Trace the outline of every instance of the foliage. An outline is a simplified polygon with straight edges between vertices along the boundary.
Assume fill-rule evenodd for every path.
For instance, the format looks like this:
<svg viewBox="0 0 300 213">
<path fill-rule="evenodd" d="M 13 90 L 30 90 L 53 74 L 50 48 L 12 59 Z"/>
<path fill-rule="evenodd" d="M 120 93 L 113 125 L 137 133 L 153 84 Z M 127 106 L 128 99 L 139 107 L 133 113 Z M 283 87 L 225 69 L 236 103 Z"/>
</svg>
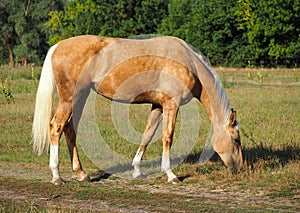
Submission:
<svg viewBox="0 0 300 213">
<path fill-rule="evenodd" d="M 187 0 L 181 1 L 177 0 L 161 1 L 157 0 L 147 1 L 112 1 L 108 0 L 99 2 L 95 1 L 87 1 L 82 7 L 83 2 L 77 0 L 69 2 L 64 11 L 52 13 L 51 18 L 48 23 L 54 30 L 59 29 L 58 33 L 54 33 L 50 43 L 55 44 L 58 40 L 75 35 L 91 33 L 105 36 L 126 37 L 139 34 L 155 34 L 172 35 L 184 39 L 205 54 L 213 65 L 230 66 L 240 67 L 245 66 L 298 66 L 299 62 L 300 46 L 299 8 L 298 2 L 281 0 L 276 2 L 243 0 L 226 2 L 219 0 Z M 84 25 L 80 24 L 80 19 L 86 20 Z M 82 12 L 81 7 L 89 8 Z M 88 17 L 94 17 L 92 23 Z M 77 28 L 79 31 L 74 32 Z"/>
<path fill-rule="evenodd" d="M 126 0 L 128 1 L 121 0 L 117 1 L 109 0 L 98 0 L 94 1 L 90 0 L 86 1 L 82 0 L 77 0 L 75 1 L 71 1 L 65 5 L 65 9 L 62 11 L 54 11 L 50 13 L 50 18 L 47 23 L 47 25 L 52 32 L 49 43 L 54 44 L 65 38 L 83 34 L 92 34 L 105 36 L 122 37 L 127 37 L 131 35 L 135 35 L 152 33 L 156 33 L 156 27 L 160 24 L 160 20 L 164 17 L 167 5 L 166 1 L 162 0 L 153 0 L 149 1 L 135 0 Z"/>
<path fill-rule="evenodd" d="M 300 29 L 299 25 L 300 21 L 299 12 L 300 6 L 298 1 L 278 1 L 274 2 L 266 1 L 252 1 L 246 0 L 232 1 L 210 0 L 208 1 L 204 0 L 186 1 L 171 0 L 169 4 L 169 16 L 162 21 L 159 29 L 159 33 L 172 35 L 180 37 L 190 43 L 204 53 L 211 61 L 212 65 L 233 66 L 237 67 L 250 65 L 261 66 L 278 66 L 282 65 L 289 66 L 297 66 L 299 62 Z"/>
<path fill-rule="evenodd" d="M 10 78 L 6 77 L 2 77 L 0 84 L 0 94 L 2 94 L 6 101 L 6 103 L 10 104 L 11 103 L 14 101 L 14 98 L 12 94 L 10 83 Z"/>
<path fill-rule="evenodd" d="M 261 64 L 265 66 L 272 65 L 279 65 L 285 63 L 281 60 L 285 60 L 286 65 L 291 66 L 295 65 L 299 63 L 300 49 L 300 2 L 291 0 L 280 0 L 273 2 L 265 0 L 256 0 L 252 1 L 246 0 L 239 0 L 236 11 L 237 16 L 239 19 L 239 24 L 238 28 L 246 30 L 245 36 L 249 42 L 246 46 L 249 51 L 251 57 L 265 59 L 266 63 Z"/>
<path fill-rule="evenodd" d="M 254 66 L 275 67 L 281 66 L 290 67 L 298 67 L 300 62 L 300 2 L 291 0 L 279 0 L 274 2 L 265 0 L 241 0 L 235 1 L 209 0 L 76 0 L 67 1 L 63 0 L 58 1 L 42 0 L 13 1 L 1 0 L 0 7 L 0 63 L 20 63 L 24 64 L 41 62 L 49 46 L 54 44 L 63 39 L 74 36 L 85 34 L 93 34 L 103 36 L 122 37 L 126 38 L 133 35 L 152 34 L 169 35 L 178 37 L 183 39 L 198 49 L 216 66 L 250 67 Z"/>
<path fill-rule="evenodd" d="M 25 65 L 31 62 L 38 62 L 42 59 L 46 49 L 48 49 L 47 40 L 47 32 L 43 25 L 48 19 L 48 14 L 50 10 L 55 10 L 59 4 L 59 1 L 54 2 L 49 0 L 29 0 L 23 1 L 17 0 L 13 1 L 5 0 L 0 1 L 0 31 L 2 47 L 0 51 L 3 55 L 9 55 L 9 62 L 12 66 L 15 63 L 21 63 Z M 4 54 L 7 49 L 8 53 Z M 3 61 L 7 63 L 7 60 Z"/>
<path fill-rule="evenodd" d="M 235 1 L 229 1 L 225 4 L 220 0 L 212 0 L 208 1 L 202 0 L 190 1 L 192 2 L 185 1 L 181 1 L 177 4 L 177 0 L 175 0 L 170 3 L 169 16 L 163 21 L 159 32 L 163 34 L 170 34 L 175 36 L 179 36 L 194 46 L 206 55 L 213 65 L 234 66 L 240 65 L 234 60 L 240 57 L 237 53 L 243 41 L 241 37 L 243 33 L 236 28 L 236 16 L 234 15 L 236 3 Z"/>
</svg>

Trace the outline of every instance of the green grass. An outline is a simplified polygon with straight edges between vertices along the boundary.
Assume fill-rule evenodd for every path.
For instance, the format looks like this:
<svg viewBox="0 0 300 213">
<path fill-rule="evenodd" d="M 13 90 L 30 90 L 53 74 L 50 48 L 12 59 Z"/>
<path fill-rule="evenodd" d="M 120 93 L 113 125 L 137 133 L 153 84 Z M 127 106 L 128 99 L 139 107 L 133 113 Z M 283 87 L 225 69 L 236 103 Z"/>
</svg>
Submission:
<svg viewBox="0 0 300 213">
<path fill-rule="evenodd" d="M 165 175 L 144 181 L 123 180 L 113 176 L 107 177 L 103 180 L 98 173 L 98 168 L 90 162 L 87 156 L 80 150 L 80 154 L 84 167 L 93 178 L 98 181 L 91 184 L 82 184 L 74 182 L 71 178 L 71 167 L 65 141 L 62 138 L 60 153 L 60 167 L 63 177 L 68 180 L 67 184 L 57 187 L 47 183 L 51 179 L 48 168 L 48 153 L 38 157 L 32 152 L 31 139 L 31 128 L 37 83 L 41 68 L 36 66 L 33 75 L 31 67 L 12 68 L 4 66 L 0 68 L 0 78 L 4 84 L 6 79 L 10 79 L 10 91 L 14 99 L 9 105 L 5 93 L 0 92 L 0 190 L 16 194 L 20 188 L 28 198 L 24 199 L 7 196 L 0 200 L 0 212 L 36 212 L 52 210 L 62 212 L 76 212 L 76 207 L 69 207 L 63 202 L 77 206 L 76 202 L 87 202 L 103 202 L 110 207 L 116 207 L 115 211 L 123 208 L 129 210 L 134 206 L 138 209 L 145 209 L 149 211 L 164 211 L 168 212 L 181 211 L 221 211 L 225 208 L 229 211 L 256 211 L 264 209 L 266 212 L 278 209 L 287 210 L 292 212 L 300 210 L 298 206 L 300 190 L 300 82 L 300 69 L 285 69 L 257 70 L 216 69 L 224 85 L 232 107 L 237 110 L 241 131 L 245 171 L 237 176 L 229 174 L 219 158 L 215 156 L 207 163 L 201 166 L 198 164 L 199 158 L 210 128 L 209 120 L 199 104 L 201 122 L 198 141 L 186 160 L 175 168 L 174 172 L 183 179 L 183 184 L 176 186 L 167 185 Z M 98 97 L 96 102 L 97 118 L 100 133 L 112 150 L 130 159 L 134 157 L 138 144 L 130 143 L 118 135 L 114 127 L 111 116 L 111 102 L 103 98 Z M 130 120 L 135 130 L 142 133 L 151 107 L 148 105 L 135 105 L 130 107 Z M 160 156 L 162 150 L 160 138 L 150 144 L 144 159 L 149 159 Z M 89 212 L 90 208 L 86 205 L 82 205 L 82 212 Z M 44 197 L 50 198 L 50 202 L 40 201 Z M 179 118 L 175 131 L 179 129 L 181 122 Z M 259 200 L 269 204 L 270 210 L 263 204 Z"/>
</svg>

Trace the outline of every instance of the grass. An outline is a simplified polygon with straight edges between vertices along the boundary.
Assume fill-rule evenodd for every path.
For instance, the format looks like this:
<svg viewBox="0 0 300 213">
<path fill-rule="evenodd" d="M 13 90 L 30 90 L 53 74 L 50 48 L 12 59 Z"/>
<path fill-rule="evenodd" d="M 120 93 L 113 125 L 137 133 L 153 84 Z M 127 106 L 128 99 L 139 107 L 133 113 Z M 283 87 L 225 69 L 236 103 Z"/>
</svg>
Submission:
<svg viewBox="0 0 300 213">
<path fill-rule="evenodd" d="M 300 176 L 300 86 L 299 81 L 300 69 L 243 69 L 239 70 L 222 68 L 217 69 L 233 108 L 237 109 L 241 132 L 245 171 L 237 176 L 229 174 L 218 156 L 214 156 L 210 161 L 203 165 L 198 164 L 200 155 L 210 128 L 209 120 L 199 104 L 201 123 L 199 131 L 199 138 L 187 159 L 175 168 L 174 172 L 183 180 L 183 184 L 176 186 L 167 185 L 165 175 L 143 181 L 136 181 L 123 179 L 112 176 L 102 176 L 98 174 L 98 169 L 80 149 L 80 154 L 84 167 L 96 182 L 89 184 L 81 184 L 73 181 L 67 148 L 64 139 L 61 143 L 60 158 L 62 175 L 68 181 L 65 185 L 56 187 L 47 182 L 51 179 L 48 169 L 48 153 L 38 157 L 32 152 L 31 139 L 31 128 L 37 83 L 41 68 L 36 66 L 33 73 L 31 67 L 12 68 L 4 66 L 0 68 L 0 78 L 4 84 L 6 78 L 10 80 L 9 90 L 14 100 L 8 103 L 6 93 L 0 93 L 0 191 L 5 193 L 4 197 L 0 195 L 0 212 L 39 212 L 43 211 L 76 212 L 79 208 L 83 212 L 88 212 L 95 210 L 106 212 L 124 210 L 129 211 L 138 210 L 169 212 L 184 211 L 192 212 L 201 211 L 246 211 L 250 212 L 261 210 L 265 212 L 279 210 L 299 212 Z M 111 115 L 111 102 L 103 98 L 97 97 L 96 101 L 97 121 L 101 134 L 111 149 L 130 160 L 134 157 L 138 144 L 128 142 L 118 134 L 114 127 Z M 137 132 L 141 133 L 145 125 L 150 106 L 133 105 L 129 107 L 131 124 Z M 158 137 L 149 147 L 146 153 L 145 159 L 150 159 L 161 156 L 161 142 Z M 176 127 L 178 132 L 181 120 L 179 118 Z"/>
</svg>

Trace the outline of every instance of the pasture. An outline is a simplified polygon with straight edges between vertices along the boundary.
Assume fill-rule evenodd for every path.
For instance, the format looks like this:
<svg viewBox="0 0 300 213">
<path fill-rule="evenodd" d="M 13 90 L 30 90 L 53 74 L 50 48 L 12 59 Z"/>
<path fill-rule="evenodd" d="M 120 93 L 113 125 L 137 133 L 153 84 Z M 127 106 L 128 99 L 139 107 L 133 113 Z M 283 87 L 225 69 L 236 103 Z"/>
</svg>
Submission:
<svg viewBox="0 0 300 213">
<path fill-rule="evenodd" d="M 32 152 L 31 137 L 31 129 L 35 100 L 35 95 L 41 67 L 25 67 L 13 68 L 6 66 L 1 66 L 0 72 L 0 212 L 110 212 L 251 212 L 255 211 L 268 212 L 278 211 L 295 212 L 300 212 L 300 69 L 243 69 L 215 68 L 224 86 L 232 107 L 237 110 L 238 119 L 241 127 L 241 136 L 244 159 L 244 171 L 237 175 L 233 175 L 228 172 L 219 158 L 215 156 L 203 165 L 199 165 L 199 158 L 210 129 L 210 122 L 199 103 L 201 122 L 198 139 L 187 159 L 173 170 L 183 182 L 178 185 L 171 185 L 166 183 L 166 175 L 156 177 L 145 180 L 132 180 L 120 178 L 114 174 L 110 175 L 100 170 L 81 151 L 80 155 L 84 168 L 92 179 L 92 183 L 78 183 L 73 178 L 66 144 L 64 140 L 61 141 L 60 154 L 60 169 L 67 184 L 56 186 L 50 183 L 51 175 L 48 167 L 49 159 L 49 153 L 38 156 Z M 138 145 L 130 143 L 119 136 L 113 125 L 111 113 L 111 102 L 99 97 L 96 102 L 99 131 L 112 150 L 129 158 L 133 158 Z M 130 109 L 130 120 L 134 128 L 138 131 L 143 131 L 150 108 L 149 105 L 132 105 Z M 162 150 L 160 139 L 149 145 L 145 158 L 149 158 L 160 155 Z"/>
</svg>

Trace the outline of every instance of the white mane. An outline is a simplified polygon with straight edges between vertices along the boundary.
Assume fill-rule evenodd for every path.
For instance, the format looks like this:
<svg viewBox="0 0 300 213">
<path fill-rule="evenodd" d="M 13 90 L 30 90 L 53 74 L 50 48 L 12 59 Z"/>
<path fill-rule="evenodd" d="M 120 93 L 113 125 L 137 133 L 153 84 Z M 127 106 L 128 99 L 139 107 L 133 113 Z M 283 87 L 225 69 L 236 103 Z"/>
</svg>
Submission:
<svg viewBox="0 0 300 213">
<path fill-rule="evenodd" d="M 221 82 L 219 78 L 215 72 L 210 65 L 208 61 L 201 53 L 193 51 L 197 57 L 202 63 L 205 67 L 208 72 L 213 76 L 214 86 L 215 87 L 210 89 L 212 90 L 207 89 L 207 92 L 210 98 L 211 99 L 211 104 L 214 104 L 213 110 L 216 110 L 217 107 L 219 112 L 223 117 L 225 122 L 227 122 L 231 113 L 231 107 L 227 96 Z M 205 82 L 202 82 L 204 85 L 205 86 Z M 212 103 L 214 100 L 215 102 L 216 103 Z"/>
</svg>

